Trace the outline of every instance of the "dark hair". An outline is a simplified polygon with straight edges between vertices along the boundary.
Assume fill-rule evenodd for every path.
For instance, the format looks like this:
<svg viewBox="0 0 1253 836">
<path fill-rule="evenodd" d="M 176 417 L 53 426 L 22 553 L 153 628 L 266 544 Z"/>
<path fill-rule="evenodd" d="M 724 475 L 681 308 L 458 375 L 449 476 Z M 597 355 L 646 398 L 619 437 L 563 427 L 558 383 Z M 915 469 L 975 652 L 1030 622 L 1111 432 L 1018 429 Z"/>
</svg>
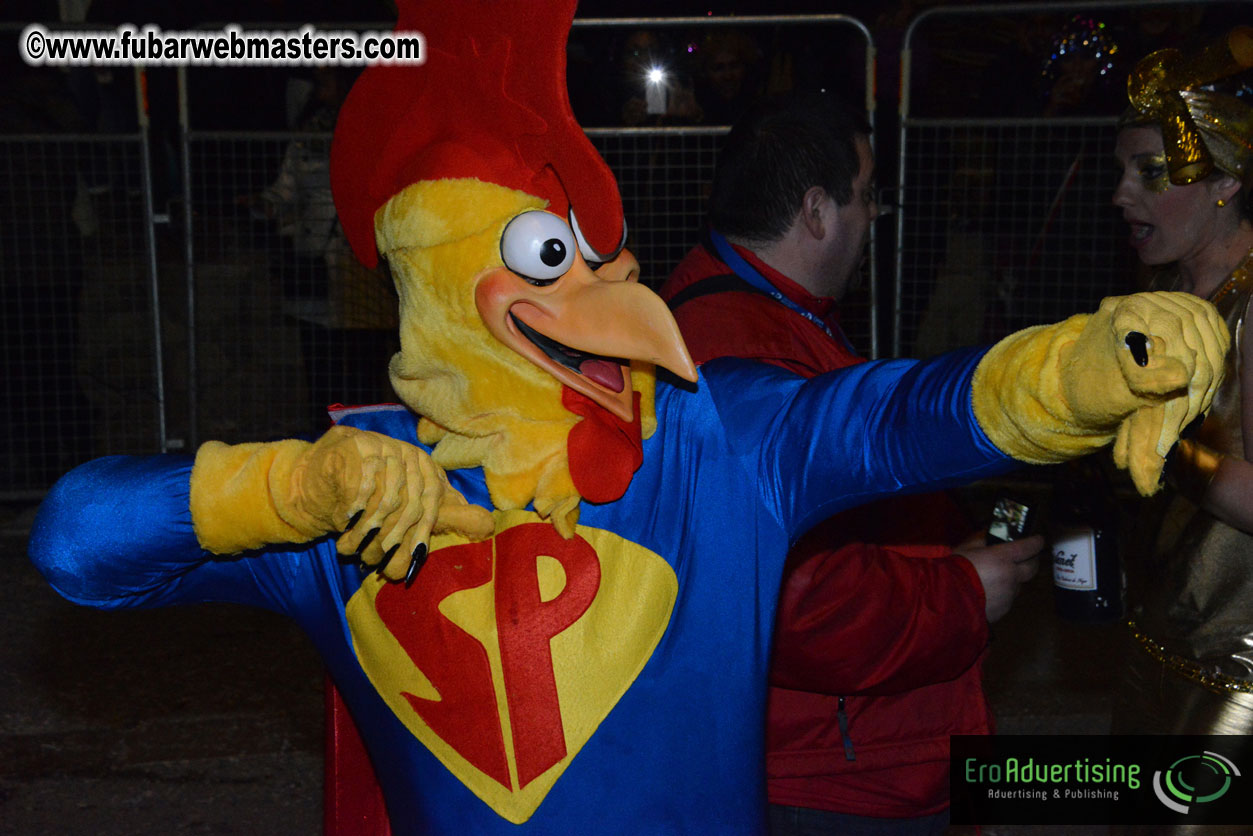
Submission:
<svg viewBox="0 0 1253 836">
<path fill-rule="evenodd" d="M 711 190 L 708 215 L 711 226 L 724 235 L 757 243 L 779 240 L 790 227 L 801 208 L 803 196 L 811 186 L 820 186 L 842 207 L 853 199 L 852 185 L 861 168 L 855 139 L 871 132 L 865 116 L 830 94 L 805 93 L 771 96 L 756 103 L 734 126 L 721 150 Z"/>
</svg>

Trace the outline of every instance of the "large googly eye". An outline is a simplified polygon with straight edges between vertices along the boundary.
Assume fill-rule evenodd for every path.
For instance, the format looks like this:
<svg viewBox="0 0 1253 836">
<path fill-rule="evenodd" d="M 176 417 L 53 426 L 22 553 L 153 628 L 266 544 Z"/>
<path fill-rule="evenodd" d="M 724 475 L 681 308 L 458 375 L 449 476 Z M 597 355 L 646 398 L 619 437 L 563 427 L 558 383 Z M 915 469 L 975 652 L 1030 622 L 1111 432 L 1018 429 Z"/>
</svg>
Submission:
<svg viewBox="0 0 1253 836">
<path fill-rule="evenodd" d="M 574 262 L 575 248 L 574 237 L 566 223 L 557 216 L 541 210 L 532 210 L 516 215 L 505 228 L 501 240 L 501 255 L 506 267 L 531 283 L 541 286 L 550 284 L 569 270 Z"/>
<path fill-rule="evenodd" d="M 575 212 L 571 209 L 569 215 L 570 225 L 572 229 L 580 251 L 585 261 L 593 266 L 603 263 L 613 261 L 621 251 L 625 245 L 627 237 L 627 229 L 624 221 L 622 236 L 617 248 L 614 252 L 606 254 L 596 251 L 587 241 L 579 226 Z"/>
</svg>

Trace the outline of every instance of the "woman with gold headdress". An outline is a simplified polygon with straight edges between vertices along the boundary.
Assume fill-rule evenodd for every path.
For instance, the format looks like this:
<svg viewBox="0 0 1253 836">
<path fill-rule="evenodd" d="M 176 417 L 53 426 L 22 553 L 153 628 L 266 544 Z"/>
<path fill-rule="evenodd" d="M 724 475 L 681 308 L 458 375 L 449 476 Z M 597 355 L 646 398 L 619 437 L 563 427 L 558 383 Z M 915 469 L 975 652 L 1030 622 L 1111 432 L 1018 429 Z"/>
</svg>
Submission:
<svg viewBox="0 0 1253 836">
<path fill-rule="evenodd" d="M 1241 336 L 1253 294 L 1253 103 L 1224 92 L 1253 61 L 1253 28 L 1240 27 L 1219 43 L 1191 56 L 1165 49 L 1140 60 L 1128 82 L 1131 107 L 1123 119 L 1115 151 L 1123 173 L 1112 199 L 1130 226 L 1130 243 L 1146 266 L 1157 269 L 1156 283 L 1164 289 L 1182 290 L 1214 302 L 1236 338 L 1226 357 L 1226 376 L 1208 417 L 1191 438 L 1181 441 L 1168 462 L 1167 487 L 1146 509 L 1157 524 L 1140 528 L 1155 538 L 1130 557 L 1133 645 L 1131 664 L 1114 712 L 1115 733 L 1253 734 L 1253 451 L 1242 438 L 1253 431 L 1253 345 Z"/>
</svg>

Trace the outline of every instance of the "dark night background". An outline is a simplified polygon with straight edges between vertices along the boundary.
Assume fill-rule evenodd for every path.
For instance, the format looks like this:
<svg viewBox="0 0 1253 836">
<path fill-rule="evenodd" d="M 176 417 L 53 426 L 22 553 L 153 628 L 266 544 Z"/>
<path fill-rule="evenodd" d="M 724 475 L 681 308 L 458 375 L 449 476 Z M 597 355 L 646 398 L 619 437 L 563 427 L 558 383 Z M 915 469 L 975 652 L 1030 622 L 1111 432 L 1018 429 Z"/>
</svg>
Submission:
<svg viewBox="0 0 1253 836">
<path fill-rule="evenodd" d="M 1068 17 L 1067 5 L 1058 3 L 1056 12 L 989 18 L 950 18 L 915 42 L 915 76 L 935 86 L 921 88 L 914 98 L 932 107 L 954 102 L 962 115 L 1031 115 L 1047 91 L 1040 90 L 1039 69 L 1049 54 L 1050 42 Z M 837 13 L 855 18 L 868 26 L 878 54 L 880 115 L 886 118 L 895 112 L 899 48 L 909 21 L 932 7 L 975 5 L 961 0 L 902 0 L 891 2 L 796 0 L 786 3 L 745 0 L 697 3 L 692 0 L 584 0 L 576 13 L 580 18 Z M 228 0 L 172 3 L 155 0 L 94 0 L 87 9 L 88 24 L 153 23 L 169 31 L 191 28 L 198 24 L 249 23 L 389 23 L 396 18 L 392 0 Z M 293 72 L 260 67 L 224 68 L 190 74 L 193 127 L 204 129 L 284 130 L 282 103 L 286 81 Z M 1179 4 L 1119 10 L 1100 14 L 1120 40 L 1125 60 L 1233 22 L 1233 2 L 1204 9 Z M 861 71 L 858 42 L 818 41 L 816 35 L 793 30 L 781 34 L 755 28 L 753 38 L 765 61 L 787 48 L 799 56 L 794 83 L 818 85 L 833 82 L 855 91 Z M 571 62 L 579 61 L 579 72 L 570 74 L 572 100 L 583 125 L 609 124 L 598 110 L 606 93 L 612 97 L 625 34 L 585 29 L 572 35 Z M 58 20 L 55 0 L 8 0 L 0 6 L 0 24 Z M 173 69 L 149 71 L 154 120 L 172 120 Z M 662 28 L 671 55 L 699 43 L 699 29 Z M 1111 84 L 1105 95 L 1093 98 L 1089 105 L 1091 115 L 1110 115 L 1121 108 L 1121 85 Z M 7 72 L 25 73 L 15 49 L 5 47 L 0 64 Z"/>
</svg>

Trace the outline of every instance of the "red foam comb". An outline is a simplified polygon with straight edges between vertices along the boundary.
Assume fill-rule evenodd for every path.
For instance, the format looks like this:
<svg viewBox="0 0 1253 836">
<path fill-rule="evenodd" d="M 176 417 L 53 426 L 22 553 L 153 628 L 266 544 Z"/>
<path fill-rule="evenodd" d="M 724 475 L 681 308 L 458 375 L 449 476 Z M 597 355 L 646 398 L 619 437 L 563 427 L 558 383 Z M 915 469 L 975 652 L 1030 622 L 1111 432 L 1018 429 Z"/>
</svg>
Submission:
<svg viewBox="0 0 1253 836">
<path fill-rule="evenodd" d="M 612 174 L 575 120 L 567 95 L 565 44 L 578 0 L 428 0 L 400 0 L 396 32 L 422 32 L 428 49 L 426 63 L 416 66 L 371 66 L 362 73 L 341 108 L 332 146 L 331 181 L 337 211 L 354 254 L 369 267 L 377 263 L 373 220 L 376 210 L 405 187 L 420 180 L 472 177 L 526 192 L 549 201 L 549 209 L 564 217 L 573 206 L 586 242 L 602 254 L 615 252 L 622 240 L 623 220 L 620 196 Z"/>
</svg>

